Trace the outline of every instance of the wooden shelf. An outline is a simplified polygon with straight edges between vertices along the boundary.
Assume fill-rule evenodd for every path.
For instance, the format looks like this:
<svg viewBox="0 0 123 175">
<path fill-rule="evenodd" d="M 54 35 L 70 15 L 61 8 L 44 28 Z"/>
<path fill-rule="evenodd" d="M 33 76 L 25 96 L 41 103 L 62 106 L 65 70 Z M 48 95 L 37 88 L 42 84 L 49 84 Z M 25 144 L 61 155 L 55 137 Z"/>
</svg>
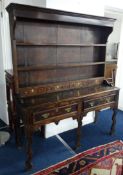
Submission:
<svg viewBox="0 0 123 175">
<path fill-rule="evenodd" d="M 34 43 L 23 42 L 25 43 L 21 42 L 17 42 L 16 45 L 19 46 L 57 46 L 55 47 L 62 46 L 69 46 L 67 47 L 71 46 L 75 47 L 73 46 L 80 47 L 98 47 L 103 46 L 101 47 L 106 47 L 106 44 L 90 44 L 92 43 L 88 44 L 64 44 L 50 43 L 43 43 L 45 44 L 36 43 L 32 42 Z"/>
<path fill-rule="evenodd" d="M 28 66 L 20 66 L 16 69 L 19 71 L 28 71 L 39 70 L 54 69 L 66 68 L 79 67 L 86 66 L 101 65 L 106 63 L 104 62 L 95 62 L 93 63 L 85 63 L 71 64 L 65 64 L 51 65 L 42 65 Z"/>
<path fill-rule="evenodd" d="M 34 87 L 38 88 L 48 86 L 46 85 L 50 86 L 54 85 L 55 86 L 59 85 L 61 82 L 66 83 L 70 82 L 68 83 L 72 82 L 70 83 L 81 81 L 79 80 L 86 82 L 87 78 L 88 78 L 88 81 L 92 81 L 90 80 L 97 81 L 95 80 L 100 81 L 102 82 L 105 77 L 103 75 L 101 76 L 102 75 L 98 76 L 89 78 L 91 77 L 84 78 L 82 76 L 80 79 L 80 76 L 78 80 L 74 80 L 70 81 L 70 80 L 61 81 L 57 81 L 54 83 L 48 83 L 50 82 L 41 83 L 40 85 L 34 84 L 29 83 L 31 84 L 26 84 L 22 85 L 22 83 L 19 88 L 34 88 Z"/>
</svg>

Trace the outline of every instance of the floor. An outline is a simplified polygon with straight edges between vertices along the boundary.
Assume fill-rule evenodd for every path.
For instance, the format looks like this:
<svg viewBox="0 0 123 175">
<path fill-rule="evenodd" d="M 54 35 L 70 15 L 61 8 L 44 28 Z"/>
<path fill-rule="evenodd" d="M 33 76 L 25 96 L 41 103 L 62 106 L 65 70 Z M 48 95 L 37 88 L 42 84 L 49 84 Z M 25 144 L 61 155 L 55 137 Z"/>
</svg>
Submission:
<svg viewBox="0 0 123 175">
<path fill-rule="evenodd" d="M 35 172 L 45 168 L 63 160 L 71 157 L 77 154 L 78 153 L 93 147 L 114 141 L 115 140 L 123 140 L 123 113 L 122 111 L 118 111 L 117 117 L 116 130 L 115 134 L 113 136 L 109 136 L 109 132 L 111 124 L 111 118 L 112 112 L 111 110 L 108 110 L 100 112 L 98 120 L 96 124 L 93 123 L 88 125 L 83 126 L 82 129 L 81 146 L 76 152 L 72 149 L 75 145 L 76 135 L 76 129 L 71 130 L 47 139 L 44 139 L 40 137 L 40 133 L 36 132 L 33 137 L 33 170 L 29 172 L 25 172 L 24 165 L 24 161 L 26 156 L 24 143 L 22 149 L 17 149 L 15 145 L 14 135 L 12 133 L 9 140 L 5 145 L 0 147 L 0 175 L 25 175 L 32 174 Z M 2 129 L 0 130 L 7 130 L 6 125 L 0 122 L 0 126 Z M 23 144 L 24 142 L 26 140 L 23 140 Z"/>
</svg>

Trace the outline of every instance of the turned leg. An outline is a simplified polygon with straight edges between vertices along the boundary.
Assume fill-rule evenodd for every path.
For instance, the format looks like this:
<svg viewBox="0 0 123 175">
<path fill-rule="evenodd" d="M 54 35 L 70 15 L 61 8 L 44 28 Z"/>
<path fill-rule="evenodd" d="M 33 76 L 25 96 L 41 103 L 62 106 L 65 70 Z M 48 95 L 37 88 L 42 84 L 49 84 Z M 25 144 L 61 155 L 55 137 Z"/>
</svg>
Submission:
<svg viewBox="0 0 123 175">
<path fill-rule="evenodd" d="M 30 170 L 32 167 L 32 127 L 31 126 L 27 126 L 26 131 L 27 146 L 26 148 L 27 152 L 26 150 L 27 154 L 27 159 L 25 163 L 26 169 L 26 170 Z"/>
<path fill-rule="evenodd" d="M 75 150 L 76 149 L 79 147 L 80 147 L 81 138 L 81 134 L 82 120 L 82 105 L 81 101 L 78 105 L 78 115 L 77 120 L 78 124 L 77 133 L 77 137 Z"/>
<path fill-rule="evenodd" d="M 115 131 L 116 119 L 117 109 L 113 109 L 112 122 L 110 133 L 110 135 L 113 135 Z"/>
<path fill-rule="evenodd" d="M 80 116 L 77 120 L 78 124 L 77 132 L 77 136 L 76 147 L 75 149 L 76 149 L 81 146 L 80 142 L 81 144 L 81 132 L 82 122 L 82 118 Z"/>
<path fill-rule="evenodd" d="M 14 129 L 13 124 L 13 116 L 11 106 L 11 101 L 8 101 L 8 110 L 9 124 L 9 128 L 12 133 Z"/>
<path fill-rule="evenodd" d="M 42 138 L 45 138 L 45 125 L 42 125 L 41 128 L 41 133 L 40 134 Z"/>
<path fill-rule="evenodd" d="M 20 128 L 21 130 L 20 125 L 20 119 L 21 115 L 20 117 L 21 113 L 21 112 L 18 106 L 17 102 L 16 100 L 17 112 L 18 113 L 14 114 L 13 118 L 14 122 L 13 120 L 14 124 L 14 128 L 15 136 L 15 141 L 18 148 L 22 147 L 21 146 L 21 141 Z"/>
<path fill-rule="evenodd" d="M 14 125 L 15 139 L 16 145 L 19 149 L 21 147 L 20 138 L 20 119 L 19 115 L 17 116 L 16 114 L 14 117 Z"/>
<path fill-rule="evenodd" d="M 94 122 L 95 124 L 97 122 L 98 118 L 99 111 L 95 111 L 95 115 Z"/>
</svg>

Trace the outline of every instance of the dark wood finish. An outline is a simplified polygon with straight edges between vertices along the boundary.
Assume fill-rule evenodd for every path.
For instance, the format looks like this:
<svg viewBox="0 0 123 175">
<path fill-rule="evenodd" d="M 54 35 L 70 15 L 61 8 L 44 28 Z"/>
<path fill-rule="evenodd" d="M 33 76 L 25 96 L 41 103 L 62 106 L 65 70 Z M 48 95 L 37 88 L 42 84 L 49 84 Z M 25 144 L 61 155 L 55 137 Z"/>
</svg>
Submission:
<svg viewBox="0 0 123 175">
<path fill-rule="evenodd" d="M 82 118 L 90 111 L 98 111 L 104 108 L 109 107 L 115 110 L 117 110 L 119 89 L 111 86 L 109 82 L 105 80 L 105 69 L 106 65 L 105 56 L 107 39 L 113 28 L 114 19 L 81 14 L 48 9 L 16 4 L 10 4 L 7 8 L 9 13 L 10 21 L 13 65 L 14 78 L 15 98 L 17 109 L 17 119 L 15 124 L 19 127 L 19 122 L 20 118 L 23 121 L 27 140 L 27 151 L 26 168 L 28 169 L 32 168 L 32 136 L 35 129 L 52 122 L 58 124 L 60 120 L 71 117 L 77 120 L 78 124 L 77 131 L 76 148 L 80 145 Z M 111 133 L 113 133 L 115 129 L 115 123 L 116 113 L 113 114 L 113 123 L 111 129 Z"/>
</svg>

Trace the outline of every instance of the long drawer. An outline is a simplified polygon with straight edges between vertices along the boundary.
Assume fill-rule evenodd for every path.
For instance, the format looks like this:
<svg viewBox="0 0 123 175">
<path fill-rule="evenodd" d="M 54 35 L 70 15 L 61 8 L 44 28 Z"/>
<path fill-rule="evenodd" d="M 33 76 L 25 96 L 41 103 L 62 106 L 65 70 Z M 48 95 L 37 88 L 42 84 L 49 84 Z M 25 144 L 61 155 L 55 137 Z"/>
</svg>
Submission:
<svg viewBox="0 0 123 175">
<path fill-rule="evenodd" d="M 117 95 L 118 95 L 117 91 L 113 91 L 109 93 L 97 94 L 99 95 L 89 97 L 84 99 L 83 102 L 83 107 L 84 111 L 89 111 L 96 110 L 96 108 L 101 108 L 110 106 L 116 103 L 117 101 Z"/>
<path fill-rule="evenodd" d="M 39 122 L 43 120 L 45 120 L 56 116 L 56 117 L 61 115 L 70 114 L 76 112 L 77 112 L 77 105 L 78 107 L 77 103 L 74 104 L 66 106 L 64 106 L 56 108 L 51 109 L 44 111 L 40 111 L 36 112 L 33 116 L 33 121 L 34 123 Z"/>
</svg>

